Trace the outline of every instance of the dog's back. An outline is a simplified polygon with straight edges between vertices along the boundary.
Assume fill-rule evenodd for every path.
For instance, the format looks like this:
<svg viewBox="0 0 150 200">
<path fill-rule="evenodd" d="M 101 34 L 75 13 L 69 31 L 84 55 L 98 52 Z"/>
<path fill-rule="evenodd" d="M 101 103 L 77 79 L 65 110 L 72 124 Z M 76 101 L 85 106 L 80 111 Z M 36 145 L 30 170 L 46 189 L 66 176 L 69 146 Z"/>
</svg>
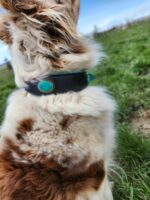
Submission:
<svg viewBox="0 0 150 200">
<path fill-rule="evenodd" d="M 0 200 L 22 200 L 26 199 L 35 200 L 111 200 L 112 196 L 108 180 L 108 166 L 112 156 L 112 151 L 114 144 L 114 135 L 113 116 L 115 108 L 115 103 L 104 89 L 95 87 L 88 87 L 77 92 L 68 92 L 61 94 L 42 95 L 38 96 L 31 94 L 24 89 L 19 89 L 10 96 L 4 122 L 1 128 L 0 169 Z M 22 1 L 5 1 L 1 0 L 2 5 L 11 12 L 8 17 L 3 20 L 0 32 L 0 37 L 11 46 L 13 58 L 15 76 L 18 87 L 26 87 L 27 83 L 37 80 L 40 80 L 49 73 L 86 69 L 97 63 L 99 56 L 96 45 L 85 42 L 76 34 L 75 25 L 79 8 L 78 1 L 69 0 L 61 1 L 30 1 L 26 0 Z"/>
</svg>

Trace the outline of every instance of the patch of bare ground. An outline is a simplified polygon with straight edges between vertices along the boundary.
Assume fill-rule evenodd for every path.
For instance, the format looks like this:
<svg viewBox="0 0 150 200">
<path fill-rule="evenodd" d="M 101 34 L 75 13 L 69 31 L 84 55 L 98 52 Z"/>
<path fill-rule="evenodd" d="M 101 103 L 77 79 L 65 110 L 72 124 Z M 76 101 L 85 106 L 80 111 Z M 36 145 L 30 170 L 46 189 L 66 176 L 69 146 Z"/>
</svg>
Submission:
<svg viewBox="0 0 150 200">
<path fill-rule="evenodd" d="M 136 133 L 147 139 L 150 139 L 150 109 L 145 111 L 143 110 L 139 110 L 141 111 L 136 112 L 132 119 L 131 124 L 131 129 Z"/>
</svg>

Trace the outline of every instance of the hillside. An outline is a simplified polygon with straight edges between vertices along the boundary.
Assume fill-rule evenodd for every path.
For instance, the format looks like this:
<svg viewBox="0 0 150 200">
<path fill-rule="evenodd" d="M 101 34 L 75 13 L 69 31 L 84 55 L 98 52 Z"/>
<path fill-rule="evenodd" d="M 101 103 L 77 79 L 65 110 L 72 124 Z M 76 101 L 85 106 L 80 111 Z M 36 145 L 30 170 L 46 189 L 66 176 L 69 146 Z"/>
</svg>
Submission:
<svg viewBox="0 0 150 200">
<path fill-rule="evenodd" d="M 116 125 L 118 129 L 118 133 L 117 142 L 118 146 L 115 155 L 116 164 L 113 168 L 112 177 L 114 184 L 114 200 L 150 200 L 150 141 L 150 130 L 146 124 L 150 125 L 150 39 L 149 35 L 150 31 L 150 23 L 149 19 L 131 26 L 124 30 L 114 30 L 97 36 L 96 40 L 102 44 L 103 48 L 107 55 L 107 57 L 93 72 L 96 78 L 92 84 L 102 85 L 108 88 L 111 93 L 115 98 L 118 104 L 118 111 L 116 115 Z M 13 76 L 11 72 L 3 68 L 4 69 L 0 69 L 0 121 L 3 117 L 6 99 L 9 93 L 13 90 L 14 86 Z"/>
<path fill-rule="evenodd" d="M 120 169 L 116 166 L 114 169 L 116 175 L 115 180 L 115 188 L 114 190 L 115 200 L 146 200 L 150 199 L 150 132 L 150 39 L 149 35 L 150 31 L 150 20 L 145 20 L 131 26 L 124 30 L 113 30 L 104 34 L 97 36 L 96 40 L 102 44 L 103 48 L 107 55 L 107 57 L 98 68 L 94 70 L 95 78 L 94 84 L 102 85 L 108 88 L 116 99 L 118 104 L 117 126 L 118 128 L 118 148 L 116 151 L 116 158 L 117 166 L 120 162 Z"/>
</svg>

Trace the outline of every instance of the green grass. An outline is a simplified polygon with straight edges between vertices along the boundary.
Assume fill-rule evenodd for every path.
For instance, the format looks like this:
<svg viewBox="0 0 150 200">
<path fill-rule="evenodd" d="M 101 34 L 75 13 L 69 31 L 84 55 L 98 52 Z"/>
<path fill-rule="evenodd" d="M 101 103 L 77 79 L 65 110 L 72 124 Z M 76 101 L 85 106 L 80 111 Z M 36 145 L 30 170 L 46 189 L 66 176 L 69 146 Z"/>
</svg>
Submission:
<svg viewBox="0 0 150 200">
<path fill-rule="evenodd" d="M 128 125 L 123 123 L 119 125 L 118 133 L 119 131 L 118 144 L 118 148 L 116 154 L 116 164 L 117 166 L 113 169 L 116 173 L 113 177 L 115 183 L 114 186 L 114 194 L 115 200 L 119 200 L 121 196 L 122 198 L 120 199 L 127 200 L 146 200 L 150 199 L 150 156 L 149 158 L 150 152 L 150 143 L 140 138 L 135 135 L 128 129 Z"/>
<path fill-rule="evenodd" d="M 150 200 L 150 141 L 138 136 L 130 130 L 129 125 L 134 113 L 135 112 L 140 109 L 150 109 L 150 39 L 149 35 L 150 31 L 150 20 L 146 20 L 133 25 L 125 30 L 114 30 L 104 34 L 97 36 L 96 40 L 102 44 L 105 52 L 107 53 L 107 58 L 93 72 L 96 78 L 93 84 L 103 85 L 108 88 L 112 95 L 116 98 L 118 105 L 118 112 L 116 125 L 118 128 L 118 134 L 117 141 L 118 147 L 115 154 L 116 164 L 113 171 L 112 178 L 114 182 L 114 200 Z M 0 69 L 0 121 L 2 121 L 5 105 L 6 107 L 6 99 L 8 94 L 15 88 L 12 73 L 5 69 Z"/>
<path fill-rule="evenodd" d="M 8 70 L 5 68 L 1 68 L 0 71 L 0 122 L 1 122 L 4 116 L 4 113 L 6 105 L 6 100 L 8 96 L 15 87 L 14 81 L 13 80 L 13 76 L 12 72 Z"/>
<path fill-rule="evenodd" d="M 114 174 L 113 178 L 114 184 L 114 200 L 150 200 L 150 141 L 146 140 L 142 137 L 138 137 L 137 134 L 130 130 L 129 125 L 135 112 L 141 109 L 145 110 L 150 109 L 150 39 L 149 35 L 150 31 L 150 20 L 146 20 L 130 26 L 125 30 L 113 30 L 103 34 L 99 34 L 96 38 L 97 41 L 102 44 L 103 48 L 107 55 L 107 57 L 93 72 L 96 78 L 94 84 L 102 85 L 108 88 L 116 99 L 118 104 L 118 111 L 117 120 L 118 134 L 117 141 L 118 147 L 116 151 L 116 167 L 114 167 Z"/>
</svg>

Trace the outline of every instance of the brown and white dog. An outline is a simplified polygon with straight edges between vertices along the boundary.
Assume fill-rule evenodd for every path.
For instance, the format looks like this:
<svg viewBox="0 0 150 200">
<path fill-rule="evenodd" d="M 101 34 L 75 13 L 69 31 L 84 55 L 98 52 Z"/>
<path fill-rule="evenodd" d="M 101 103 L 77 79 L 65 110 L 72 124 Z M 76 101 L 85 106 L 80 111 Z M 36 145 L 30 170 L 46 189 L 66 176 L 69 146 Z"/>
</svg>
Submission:
<svg viewBox="0 0 150 200">
<path fill-rule="evenodd" d="M 78 18 L 79 8 L 79 0 L 0 0 L 1 5 L 7 10 L 7 14 L 1 18 L 0 27 L 0 39 L 7 43 L 10 47 L 12 54 L 12 60 L 16 84 L 20 89 L 16 90 L 9 98 L 5 118 L 0 131 L 1 135 L 0 144 L 0 200 L 113 200 L 108 178 L 108 167 L 111 160 L 115 134 L 113 119 L 115 108 L 115 103 L 103 88 L 97 87 L 88 87 L 79 92 L 69 92 L 62 94 L 57 94 L 45 95 L 37 97 L 27 92 L 24 88 L 27 82 L 34 80 L 40 80 L 48 74 L 66 71 L 75 71 L 88 69 L 92 66 L 96 65 L 103 55 L 99 50 L 95 43 L 87 41 L 78 35 L 76 31 L 76 23 Z"/>
</svg>

